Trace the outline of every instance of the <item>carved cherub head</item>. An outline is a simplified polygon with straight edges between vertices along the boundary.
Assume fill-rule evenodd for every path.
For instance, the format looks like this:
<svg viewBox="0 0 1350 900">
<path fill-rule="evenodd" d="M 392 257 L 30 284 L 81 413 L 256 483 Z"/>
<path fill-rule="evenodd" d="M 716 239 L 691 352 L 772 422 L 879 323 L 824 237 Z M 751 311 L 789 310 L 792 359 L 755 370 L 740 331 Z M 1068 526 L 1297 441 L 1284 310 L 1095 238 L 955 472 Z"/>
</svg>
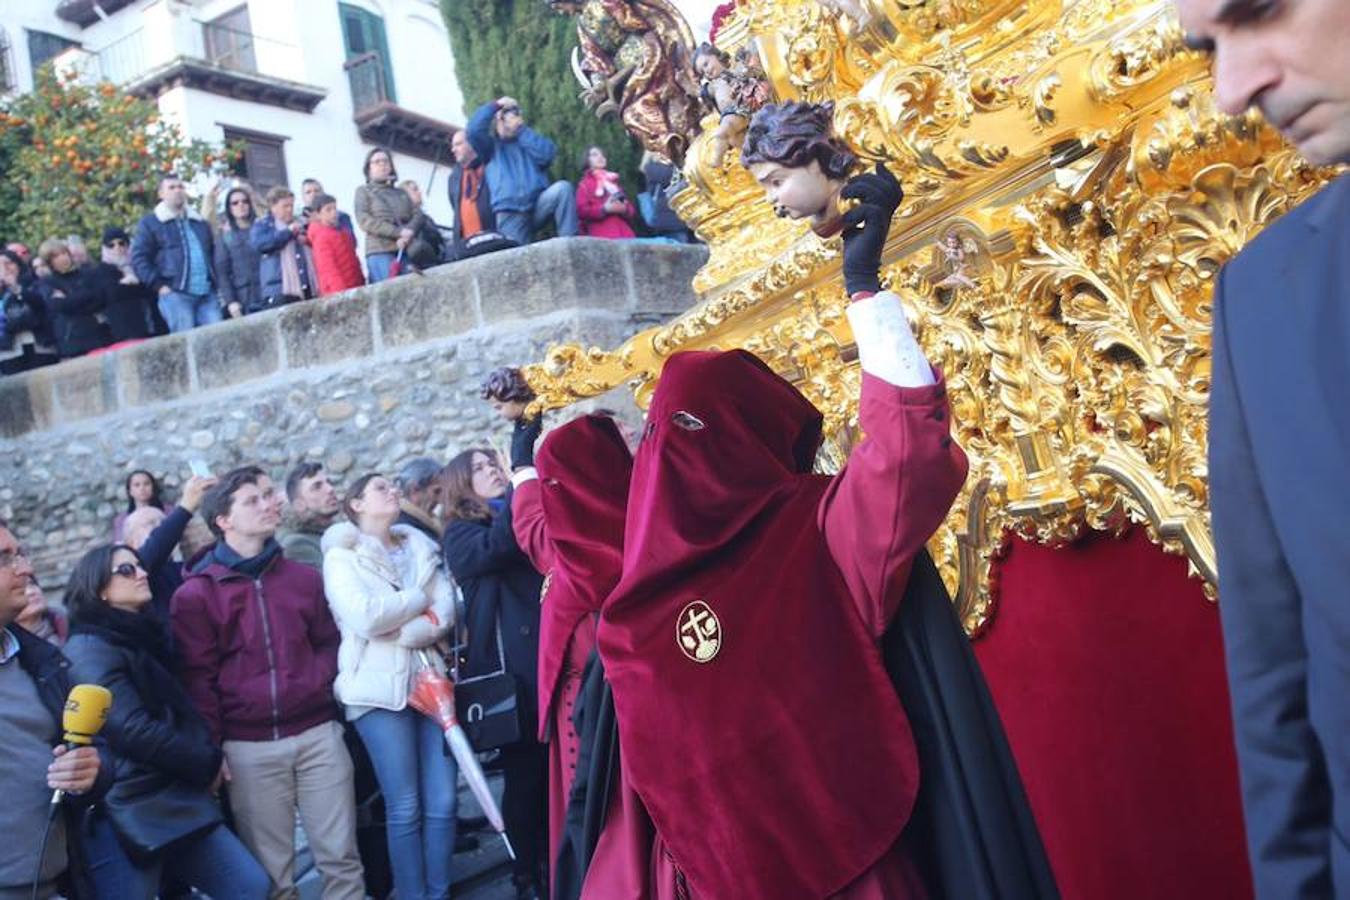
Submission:
<svg viewBox="0 0 1350 900">
<path fill-rule="evenodd" d="M 536 396 L 518 367 L 501 367 L 491 371 L 480 387 L 480 395 L 501 415 L 509 420 L 518 419 L 528 404 L 534 400 Z"/>
<path fill-rule="evenodd" d="M 838 217 L 837 198 L 850 172 L 857 162 L 857 156 L 832 133 L 833 104 L 788 103 L 764 105 L 752 118 L 743 145 L 741 160 L 765 190 L 778 215 L 797 219 L 809 217 L 817 230 Z"/>
<path fill-rule="evenodd" d="M 728 54 L 708 42 L 702 42 L 695 51 L 691 62 L 701 78 L 709 80 L 719 77 L 731 64 L 731 59 Z"/>
</svg>

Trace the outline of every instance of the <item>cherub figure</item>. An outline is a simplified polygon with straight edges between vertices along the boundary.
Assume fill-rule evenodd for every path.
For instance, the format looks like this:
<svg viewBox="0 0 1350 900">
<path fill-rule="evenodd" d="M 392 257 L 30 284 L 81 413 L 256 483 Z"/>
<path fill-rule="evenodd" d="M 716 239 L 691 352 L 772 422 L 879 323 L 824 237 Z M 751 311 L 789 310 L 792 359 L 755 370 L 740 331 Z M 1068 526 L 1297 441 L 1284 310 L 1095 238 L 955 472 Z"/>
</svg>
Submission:
<svg viewBox="0 0 1350 900">
<path fill-rule="evenodd" d="M 693 64 L 703 81 L 703 98 L 720 116 L 719 124 L 710 141 L 713 166 L 721 169 L 728 149 L 743 138 L 751 116 L 768 101 L 770 93 L 768 81 L 753 50 L 747 46 L 738 51 L 734 62 L 728 54 L 705 41 L 694 53 Z"/>
<path fill-rule="evenodd" d="M 951 229 L 945 235 L 942 243 L 939 248 L 944 258 L 944 265 L 948 273 L 942 280 L 935 284 L 939 288 L 975 287 L 975 282 L 967 273 L 967 256 L 976 252 L 978 248 L 970 238 L 963 239 L 956 229 Z"/>
<path fill-rule="evenodd" d="M 579 47 L 573 53 L 573 67 L 582 86 L 581 100 L 601 118 L 614 114 L 647 149 L 678 164 L 698 128 L 699 89 L 689 56 L 693 45 L 692 33 L 676 8 L 667 0 L 546 0 L 553 11 L 576 18 Z"/>
</svg>

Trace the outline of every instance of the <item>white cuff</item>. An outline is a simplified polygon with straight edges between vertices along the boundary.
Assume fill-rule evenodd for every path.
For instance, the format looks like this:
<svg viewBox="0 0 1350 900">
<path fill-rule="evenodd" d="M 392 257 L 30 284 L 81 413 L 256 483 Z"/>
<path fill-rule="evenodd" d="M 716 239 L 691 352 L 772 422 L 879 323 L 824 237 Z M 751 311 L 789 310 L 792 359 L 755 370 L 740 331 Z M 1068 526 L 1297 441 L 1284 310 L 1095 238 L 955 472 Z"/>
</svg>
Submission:
<svg viewBox="0 0 1350 900">
<path fill-rule="evenodd" d="M 512 473 L 510 480 L 513 488 L 518 488 L 522 484 L 531 480 L 537 480 L 538 476 L 536 468 L 532 466 L 526 466 Z"/>
<path fill-rule="evenodd" d="M 894 386 L 906 388 L 928 386 L 937 383 L 932 368 L 912 332 L 898 296 L 888 291 L 883 291 L 871 297 L 851 302 L 846 310 L 858 351 L 861 368 L 866 372 Z"/>
</svg>

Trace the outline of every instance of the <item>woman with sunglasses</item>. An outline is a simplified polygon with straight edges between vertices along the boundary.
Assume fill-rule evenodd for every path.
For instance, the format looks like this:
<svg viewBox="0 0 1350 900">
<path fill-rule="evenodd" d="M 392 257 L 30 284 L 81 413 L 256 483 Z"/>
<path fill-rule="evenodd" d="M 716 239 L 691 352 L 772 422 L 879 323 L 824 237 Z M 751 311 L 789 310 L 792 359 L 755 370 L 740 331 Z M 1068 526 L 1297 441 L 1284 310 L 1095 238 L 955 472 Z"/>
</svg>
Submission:
<svg viewBox="0 0 1350 900">
<path fill-rule="evenodd" d="M 126 230 L 112 225 L 103 231 L 100 263 L 93 267 L 93 277 L 102 283 L 108 299 L 104 314 L 114 342 L 142 339 L 157 333 L 167 333 L 167 327 L 158 331 L 153 310 L 157 311 L 155 293 L 142 283 L 133 270 L 130 254 L 130 239 Z"/>
<path fill-rule="evenodd" d="M 214 259 L 217 286 L 228 316 L 234 318 L 263 308 L 260 284 L 260 266 L 261 254 L 252 245 L 249 239 L 250 230 L 257 217 L 257 207 L 253 193 L 247 186 L 239 185 L 230 189 L 225 196 L 225 208 L 215 240 Z"/>
<path fill-rule="evenodd" d="M 114 697 L 101 733 L 114 760 L 112 785 L 102 801 L 88 811 L 83 825 L 85 861 L 98 900 L 148 900 L 157 896 L 163 879 L 194 887 L 214 898 L 266 898 L 270 887 L 265 873 L 236 837 L 225 826 L 214 794 L 228 778 L 222 755 L 180 683 L 166 625 L 149 611 L 151 595 L 148 577 L 135 551 L 125 545 L 109 544 L 90 551 L 76 565 L 64 600 L 71 614 L 71 636 L 65 648 L 75 681 L 103 685 Z"/>
</svg>

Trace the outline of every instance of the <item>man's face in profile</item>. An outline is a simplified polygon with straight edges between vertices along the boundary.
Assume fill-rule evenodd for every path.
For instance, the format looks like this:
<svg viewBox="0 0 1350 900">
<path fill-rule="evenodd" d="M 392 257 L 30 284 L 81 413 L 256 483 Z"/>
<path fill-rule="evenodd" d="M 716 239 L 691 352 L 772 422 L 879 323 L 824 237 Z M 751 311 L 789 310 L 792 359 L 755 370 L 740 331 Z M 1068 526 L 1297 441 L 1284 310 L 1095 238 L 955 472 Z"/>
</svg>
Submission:
<svg viewBox="0 0 1350 900">
<path fill-rule="evenodd" d="M 1311 163 L 1326 164 L 1350 161 L 1350 27 L 1350 3 L 1345 0 L 1175 0 L 1189 45 L 1212 51 L 1216 101 L 1222 111 L 1236 116 L 1254 105 Z"/>
</svg>

